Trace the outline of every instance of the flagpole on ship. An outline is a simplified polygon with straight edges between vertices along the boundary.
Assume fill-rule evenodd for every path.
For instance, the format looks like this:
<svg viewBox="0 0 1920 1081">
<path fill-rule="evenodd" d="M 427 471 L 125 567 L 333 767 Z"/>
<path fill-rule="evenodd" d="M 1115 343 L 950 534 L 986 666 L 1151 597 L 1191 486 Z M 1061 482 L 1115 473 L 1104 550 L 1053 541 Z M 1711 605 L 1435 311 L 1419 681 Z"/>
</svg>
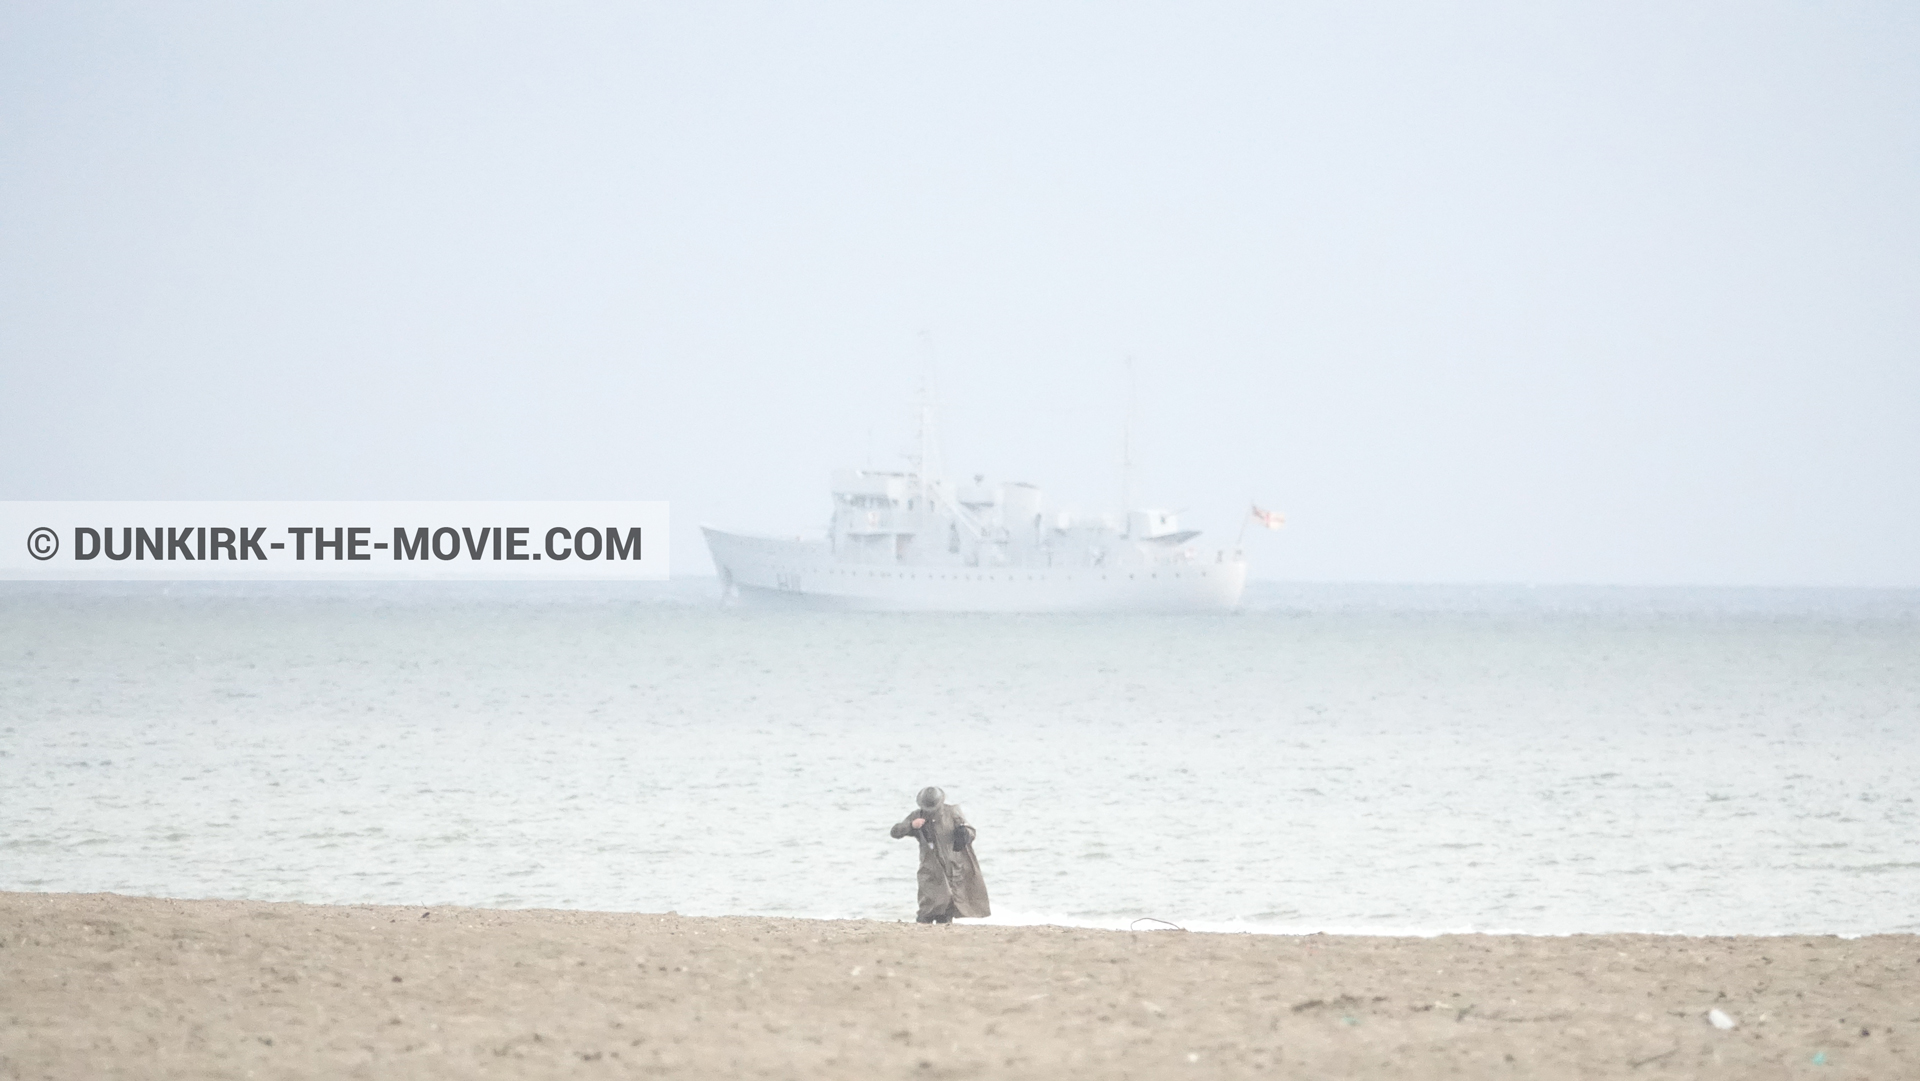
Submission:
<svg viewBox="0 0 1920 1081">
<path fill-rule="evenodd" d="M 1263 510 L 1256 504 L 1251 504 L 1249 514 L 1242 519 L 1239 531 L 1236 536 L 1236 550 L 1240 549 L 1244 538 L 1245 526 L 1249 520 L 1259 520 L 1268 530 L 1277 530 L 1285 524 L 1285 517 L 1282 513 Z"/>
</svg>

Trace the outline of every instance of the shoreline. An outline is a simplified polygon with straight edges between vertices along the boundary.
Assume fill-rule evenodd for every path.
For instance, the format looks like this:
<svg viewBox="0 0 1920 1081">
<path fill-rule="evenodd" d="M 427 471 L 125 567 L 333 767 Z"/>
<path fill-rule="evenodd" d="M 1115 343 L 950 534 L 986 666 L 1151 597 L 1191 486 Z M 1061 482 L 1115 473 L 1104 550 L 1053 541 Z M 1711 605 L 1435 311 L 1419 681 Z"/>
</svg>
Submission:
<svg viewBox="0 0 1920 1081">
<path fill-rule="evenodd" d="M 1080 917 L 1001 910 L 988 918 L 958 920 L 961 926 L 988 928 L 1045 928 L 1139 934 L 1156 931 L 1175 931 L 1193 934 L 1293 938 L 1316 937 L 1402 939 L 1412 940 L 1476 936 L 1521 939 L 1558 939 L 1617 936 L 1644 938 L 1744 939 L 1807 938 L 1858 939 L 1884 937 L 1920 937 L 1920 933 L 1901 930 L 1832 931 L 1792 931 L 1657 930 L 1637 929 L 1548 931 L 1500 927 L 1453 927 L 1440 929 L 1338 925 L 1298 927 L 1205 920 L 1189 924 L 1153 916 Z M 318 909 L 351 908 L 516 913 L 580 914 L 612 917 L 672 916 L 693 919 L 755 919 L 883 925 L 913 922 L 910 913 L 893 919 L 865 916 L 782 915 L 669 911 L 664 913 L 583 907 L 555 907 L 541 904 L 397 903 L 389 900 L 361 901 L 270 900 L 254 897 L 197 897 L 156 894 L 121 893 L 111 890 L 83 892 L 29 889 L 10 890 L 0 886 L 0 897 L 93 897 L 172 902 L 289 905 Z"/>
<path fill-rule="evenodd" d="M 1886 1077 L 1920 1074 L 1920 936 L 1459 935 L 1413 936 L 1115 931 L 1050 925 L 933 927 L 872 921 L 154 899 L 97 894 L 0 894 L 0 1077 L 450 1076 L 904 1077 L 1424 1076 L 1756 1076 Z M 1707 1020 L 1713 1009 L 1737 1026 L 1724 1031 Z"/>
</svg>

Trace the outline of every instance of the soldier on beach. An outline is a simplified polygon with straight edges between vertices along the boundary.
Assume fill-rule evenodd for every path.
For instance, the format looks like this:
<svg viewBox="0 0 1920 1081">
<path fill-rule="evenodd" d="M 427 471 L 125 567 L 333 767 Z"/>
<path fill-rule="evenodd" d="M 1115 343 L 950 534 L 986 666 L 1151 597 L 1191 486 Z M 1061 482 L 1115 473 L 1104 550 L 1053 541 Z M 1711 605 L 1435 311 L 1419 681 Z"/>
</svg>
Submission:
<svg viewBox="0 0 1920 1081">
<path fill-rule="evenodd" d="M 945 803 L 943 790 L 929 786 L 918 793 L 917 808 L 891 829 L 891 836 L 897 839 L 911 835 L 919 839 L 920 859 L 918 874 L 918 923 L 950 923 L 954 917 L 977 918 L 990 915 L 988 897 L 972 842 L 976 831 L 967 825 L 959 807 Z"/>
</svg>

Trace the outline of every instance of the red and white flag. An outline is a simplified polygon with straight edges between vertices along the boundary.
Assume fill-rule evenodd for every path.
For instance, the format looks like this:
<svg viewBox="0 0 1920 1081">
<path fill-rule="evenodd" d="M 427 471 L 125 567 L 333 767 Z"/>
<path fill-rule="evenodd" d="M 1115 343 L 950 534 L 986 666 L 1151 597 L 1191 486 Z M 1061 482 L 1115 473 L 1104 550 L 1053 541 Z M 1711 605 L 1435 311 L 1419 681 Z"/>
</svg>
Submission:
<svg viewBox="0 0 1920 1081">
<path fill-rule="evenodd" d="M 1257 520 L 1270 530 L 1276 530 L 1282 528 L 1285 524 L 1285 516 L 1279 512 L 1267 511 L 1254 504 L 1251 511 L 1252 517 Z"/>
</svg>

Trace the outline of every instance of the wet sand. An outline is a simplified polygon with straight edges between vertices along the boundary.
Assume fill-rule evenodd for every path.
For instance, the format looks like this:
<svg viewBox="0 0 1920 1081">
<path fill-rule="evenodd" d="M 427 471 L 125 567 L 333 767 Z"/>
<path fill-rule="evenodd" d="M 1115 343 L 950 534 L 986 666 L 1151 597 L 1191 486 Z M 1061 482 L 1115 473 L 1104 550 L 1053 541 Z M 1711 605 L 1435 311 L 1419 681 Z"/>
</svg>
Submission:
<svg viewBox="0 0 1920 1081">
<path fill-rule="evenodd" d="M 567 912 L 322 906 L 87 895 L 0 894 L 0 1076 L 24 1078 L 405 1077 L 965 1078 L 1442 1077 L 1920 1078 L 1920 937 L 1445 936 L 1436 938 L 1232 935 Z M 1708 1010 L 1722 1010 L 1738 1027 L 1714 1028 Z"/>
</svg>

